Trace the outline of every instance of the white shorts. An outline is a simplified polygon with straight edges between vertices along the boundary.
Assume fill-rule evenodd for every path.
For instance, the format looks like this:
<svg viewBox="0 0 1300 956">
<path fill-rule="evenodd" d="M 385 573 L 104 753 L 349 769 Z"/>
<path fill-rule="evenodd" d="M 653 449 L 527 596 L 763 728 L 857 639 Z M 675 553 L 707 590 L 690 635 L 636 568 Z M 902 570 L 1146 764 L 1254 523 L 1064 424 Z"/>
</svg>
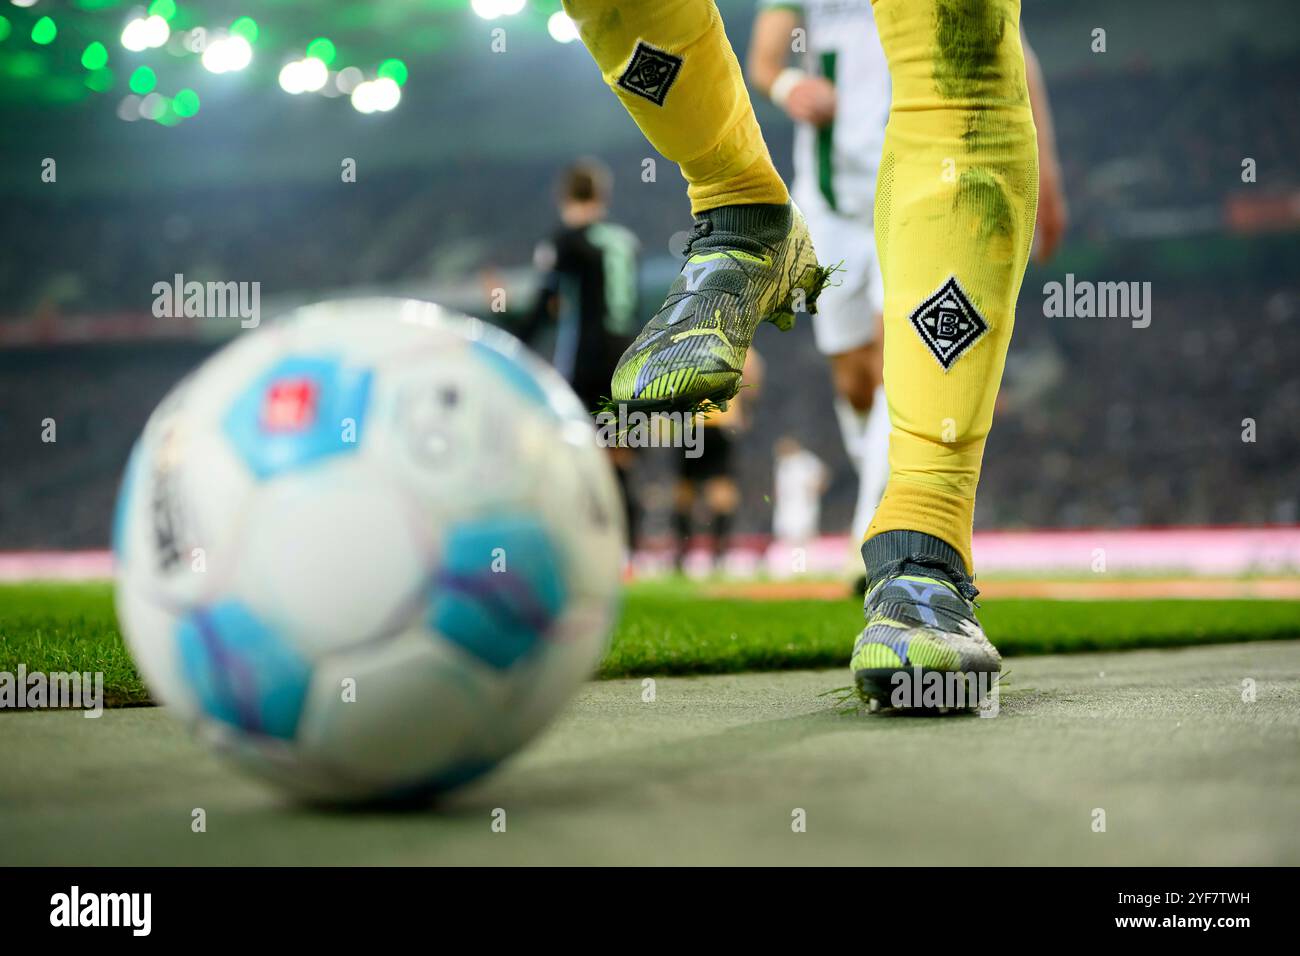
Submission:
<svg viewBox="0 0 1300 956">
<path fill-rule="evenodd" d="M 776 508 L 773 517 L 773 529 L 775 538 L 780 541 L 798 543 L 811 541 L 818 536 L 819 512 L 814 508 L 793 508 L 786 506 Z"/>
<path fill-rule="evenodd" d="M 844 216 L 830 210 L 818 194 L 796 201 L 808 224 L 819 263 L 830 267 L 842 262 L 817 300 L 817 313 L 811 317 L 817 349 L 826 356 L 843 353 L 874 342 L 877 331 L 877 317 L 883 310 L 884 298 L 882 277 L 876 250 L 873 224 L 868 221 Z"/>
</svg>

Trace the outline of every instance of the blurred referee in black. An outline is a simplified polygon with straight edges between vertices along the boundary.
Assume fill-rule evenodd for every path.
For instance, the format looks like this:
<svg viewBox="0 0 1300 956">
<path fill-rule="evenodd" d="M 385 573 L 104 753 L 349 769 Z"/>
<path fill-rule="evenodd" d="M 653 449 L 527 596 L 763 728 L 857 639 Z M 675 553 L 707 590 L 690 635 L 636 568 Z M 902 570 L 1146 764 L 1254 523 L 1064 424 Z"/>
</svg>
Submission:
<svg viewBox="0 0 1300 956">
<path fill-rule="evenodd" d="M 552 361 L 590 412 L 609 394 L 612 373 L 623 352 L 639 330 L 638 295 L 638 241 L 628 229 L 606 220 L 613 179 L 607 167 L 598 161 L 584 158 L 563 170 L 556 193 L 561 227 L 535 249 L 534 262 L 540 276 L 538 300 L 519 333 L 524 342 L 531 342 L 542 328 L 554 326 L 555 340 Z M 626 502 L 629 548 L 636 544 L 640 513 L 630 488 L 631 450 L 622 446 L 609 449 Z"/>
</svg>

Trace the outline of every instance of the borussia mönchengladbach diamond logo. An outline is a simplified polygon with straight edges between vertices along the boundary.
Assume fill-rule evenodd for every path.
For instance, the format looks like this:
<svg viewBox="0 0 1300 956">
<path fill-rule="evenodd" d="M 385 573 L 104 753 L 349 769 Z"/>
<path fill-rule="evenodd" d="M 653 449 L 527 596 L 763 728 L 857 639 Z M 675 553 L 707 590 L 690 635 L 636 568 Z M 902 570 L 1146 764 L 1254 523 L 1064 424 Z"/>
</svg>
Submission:
<svg viewBox="0 0 1300 956">
<path fill-rule="evenodd" d="M 953 276 L 911 313 L 909 319 L 919 336 L 946 371 L 988 330 L 988 326 L 972 304 Z"/>
<path fill-rule="evenodd" d="M 661 106 L 682 65 L 682 58 L 654 48 L 639 40 L 627 67 L 617 81 L 619 87 L 645 98 Z"/>
</svg>

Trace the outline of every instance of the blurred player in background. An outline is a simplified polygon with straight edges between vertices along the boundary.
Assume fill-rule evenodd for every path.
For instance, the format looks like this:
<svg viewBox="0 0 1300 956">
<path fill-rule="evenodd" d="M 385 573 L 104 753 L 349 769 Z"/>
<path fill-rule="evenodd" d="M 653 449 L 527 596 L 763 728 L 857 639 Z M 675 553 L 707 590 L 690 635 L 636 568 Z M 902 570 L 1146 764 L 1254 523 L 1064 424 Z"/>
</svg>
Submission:
<svg viewBox="0 0 1300 956">
<path fill-rule="evenodd" d="M 606 220 L 613 181 L 609 169 L 594 159 L 582 159 L 563 171 L 556 190 L 561 227 L 535 250 L 534 263 L 540 277 L 538 297 L 533 310 L 520 331 L 520 337 L 530 343 L 544 327 L 554 327 L 555 339 L 552 361 L 590 412 L 609 394 L 609 381 L 620 356 L 632 339 L 638 324 L 638 240 L 628 229 Z M 630 548 L 636 545 L 641 510 L 631 487 L 632 450 L 624 446 L 609 449 L 624 494 Z"/>
<path fill-rule="evenodd" d="M 736 443 L 752 422 L 753 410 L 762 381 L 763 364 L 756 350 L 751 348 L 746 355 L 743 376 L 745 387 L 730 401 L 725 409 L 714 409 L 696 419 L 701 428 L 699 456 L 693 457 L 683 455 L 681 470 L 674 489 L 673 521 L 676 538 L 675 566 L 679 572 L 683 571 L 694 528 L 694 513 L 697 500 L 702 493 L 709 516 L 708 526 L 711 539 L 714 570 L 720 570 L 729 544 L 734 517 L 740 503 L 740 491 L 734 476 Z"/>
<path fill-rule="evenodd" d="M 856 689 L 873 706 L 889 702 L 894 679 L 921 670 L 984 681 L 1001 671 L 1001 658 L 975 618 L 971 540 L 976 487 L 1014 322 L 1015 306 L 1033 238 L 1039 181 L 1037 136 L 1027 89 L 1018 0 L 875 0 L 873 9 L 891 80 L 891 108 L 881 153 L 874 223 L 884 291 L 884 380 L 890 415 L 890 476 L 861 548 L 866 572 L 865 627 L 853 645 L 850 663 Z M 762 139 L 735 56 L 712 0 L 667 0 L 654 4 L 625 4 L 615 0 L 566 0 L 564 6 L 608 84 L 654 146 L 682 169 L 696 222 L 684 266 L 669 295 L 620 360 L 611 383 L 614 401 L 647 411 L 694 406 L 735 396 L 756 326 L 765 320 L 788 329 L 797 310 L 813 311 L 827 275 Z"/>
<path fill-rule="evenodd" d="M 761 0 L 745 67 L 752 84 L 796 121 L 792 197 L 804 214 L 821 260 L 842 265 L 818 300 L 818 312 L 812 318 L 817 349 L 828 357 L 836 396 L 836 411 L 846 451 L 860 475 L 852 526 L 854 576 L 862 587 L 856 552 L 885 489 L 888 476 L 888 411 L 883 388 L 883 326 L 884 292 L 874 233 L 875 192 L 891 99 L 891 79 L 869 0 Z M 1032 51 L 1022 36 L 1030 100 L 1038 132 L 1040 175 L 1037 240 L 1039 258 L 1046 259 L 1054 252 L 1067 222 L 1045 84 Z M 794 50 L 802 52 L 798 67 L 787 62 Z"/>
<path fill-rule="evenodd" d="M 796 547 L 805 545 L 817 537 L 819 531 L 821 498 L 829 484 L 829 472 L 822 461 L 789 434 L 779 439 L 775 448 L 776 458 L 774 488 L 773 530 L 775 539 L 783 546 Z"/>
</svg>

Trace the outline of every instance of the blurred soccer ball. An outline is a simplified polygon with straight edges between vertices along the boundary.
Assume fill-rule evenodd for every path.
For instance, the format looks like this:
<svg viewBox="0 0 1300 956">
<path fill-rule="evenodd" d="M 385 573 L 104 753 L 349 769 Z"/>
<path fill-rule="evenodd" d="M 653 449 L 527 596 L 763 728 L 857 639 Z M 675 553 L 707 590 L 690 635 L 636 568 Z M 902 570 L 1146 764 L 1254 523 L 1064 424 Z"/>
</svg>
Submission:
<svg viewBox="0 0 1300 956">
<path fill-rule="evenodd" d="M 415 797 L 451 788 L 489 769 L 535 734 L 563 705 L 600 659 L 616 609 L 622 568 L 622 515 L 614 479 L 585 412 L 563 381 L 503 332 L 423 302 L 379 299 L 331 302 L 306 308 L 223 349 L 177 386 L 152 415 L 130 458 L 114 522 L 118 610 L 130 648 L 152 692 L 239 763 L 309 799 L 344 800 Z"/>
</svg>

